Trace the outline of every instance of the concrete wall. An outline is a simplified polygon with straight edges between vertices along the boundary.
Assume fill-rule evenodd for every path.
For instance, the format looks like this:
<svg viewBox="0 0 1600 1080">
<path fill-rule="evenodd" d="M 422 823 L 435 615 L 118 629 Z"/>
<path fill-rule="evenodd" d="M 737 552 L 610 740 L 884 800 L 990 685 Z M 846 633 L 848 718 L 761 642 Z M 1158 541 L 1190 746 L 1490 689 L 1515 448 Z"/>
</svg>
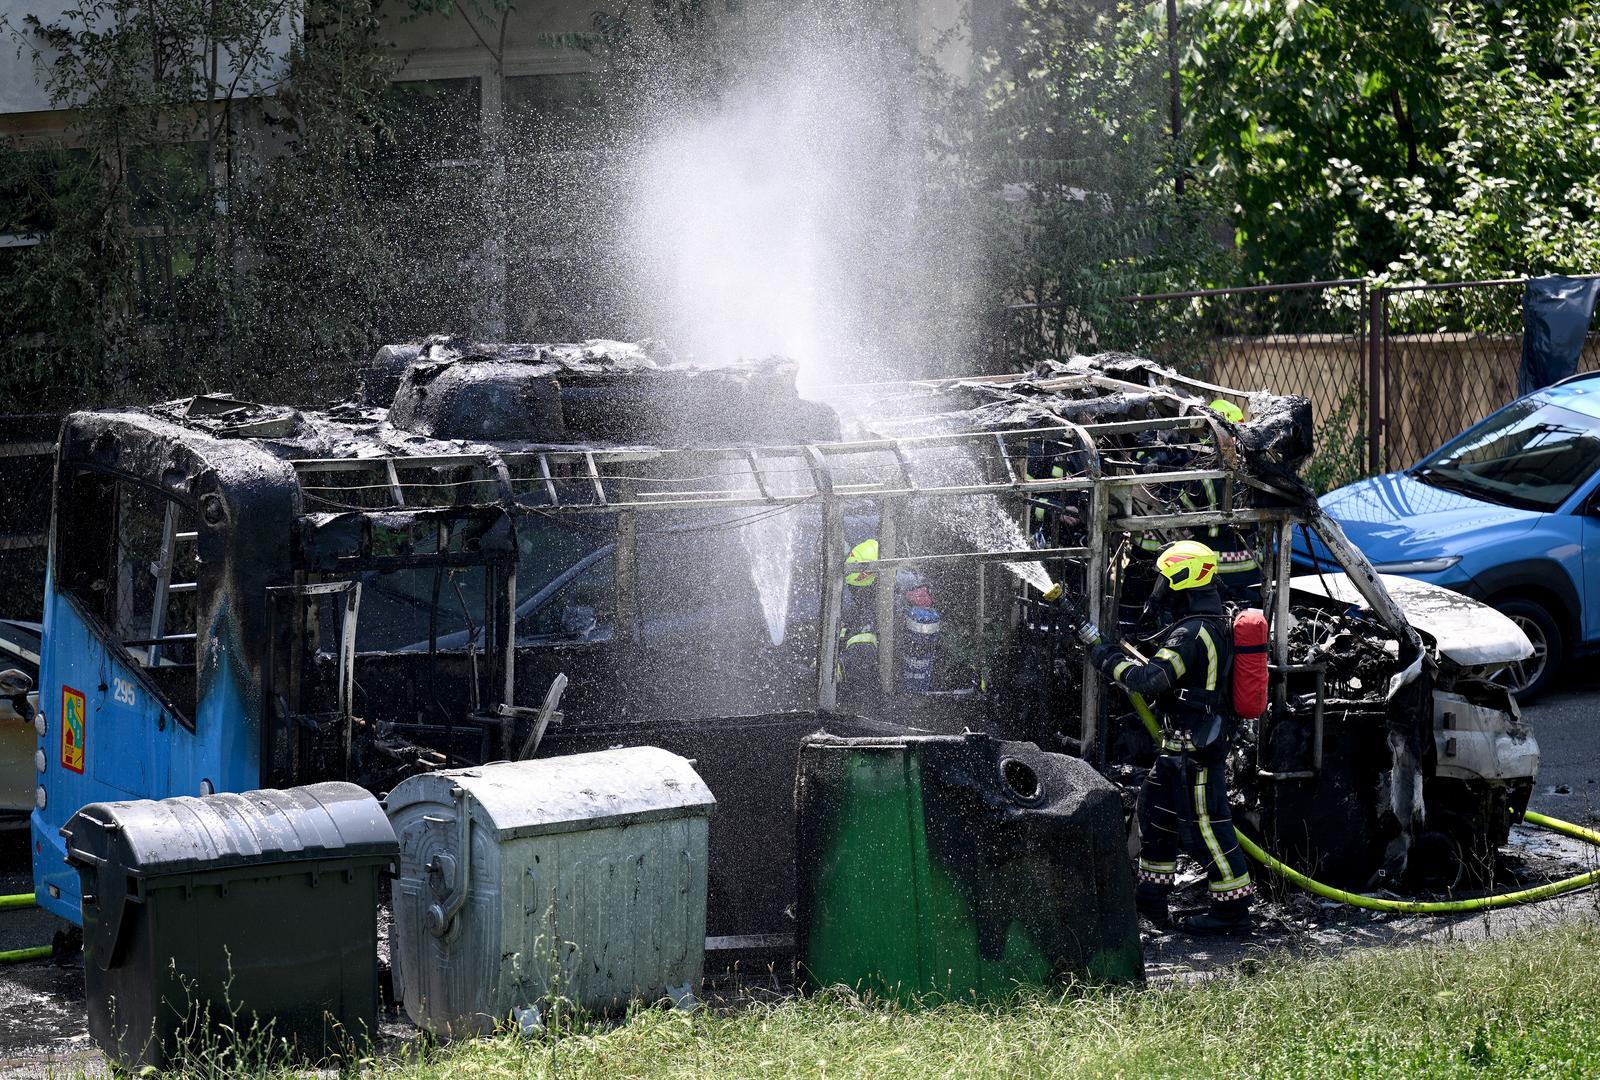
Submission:
<svg viewBox="0 0 1600 1080">
<path fill-rule="evenodd" d="M 594 66 L 590 55 L 577 46 L 578 37 L 594 33 L 592 18 L 596 5 L 590 0 L 552 0 L 514 10 L 502 21 L 470 16 L 461 10 L 449 17 L 431 16 L 408 21 L 398 17 L 398 5 L 389 5 L 384 30 L 402 64 L 398 79 L 411 80 L 476 76 L 486 79 L 495 73 L 494 53 L 501 54 L 504 76 L 581 71 Z"/>
<path fill-rule="evenodd" d="M 33 16 L 46 25 L 64 22 L 66 13 L 79 7 L 77 0 L 0 0 L 0 116 L 33 116 L 30 121 L 0 125 L 0 133 L 13 129 L 26 133 L 52 126 L 36 115 L 50 113 L 55 107 L 40 75 L 39 68 L 32 55 L 33 38 L 27 29 L 26 17 Z M 279 60 L 261 72 L 261 86 L 239 86 L 236 96 L 249 97 L 264 92 L 270 93 L 270 87 L 284 72 L 282 61 L 300 31 L 298 8 L 286 8 L 284 16 L 270 33 L 266 53 Z M 219 78 L 225 84 L 232 78 L 232 72 L 225 55 L 219 60 Z M 39 59 L 46 65 L 54 58 L 54 53 L 46 53 Z"/>
</svg>

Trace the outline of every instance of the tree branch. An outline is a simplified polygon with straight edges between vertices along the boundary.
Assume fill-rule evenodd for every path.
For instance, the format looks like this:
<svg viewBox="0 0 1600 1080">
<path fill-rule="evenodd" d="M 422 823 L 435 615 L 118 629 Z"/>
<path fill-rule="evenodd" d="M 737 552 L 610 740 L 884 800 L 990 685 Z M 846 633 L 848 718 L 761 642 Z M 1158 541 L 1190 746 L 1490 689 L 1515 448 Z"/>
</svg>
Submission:
<svg viewBox="0 0 1600 1080">
<path fill-rule="evenodd" d="M 1391 86 L 1389 90 L 1389 103 L 1400 133 L 1406 144 L 1407 176 L 1415 176 L 1420 170 L 1420 158 L 1416 132 L 1397 87 Z"/>
<path fill-rule="evenodd" d="M 496 52 L 495 48 L 489 44 L 474 22 L 470 11 L 464 5 L 457 5 L 467 25 L 482 46 L 493 58 L 498 67 L 502 62 L 502 55 Z"/>
</svg>

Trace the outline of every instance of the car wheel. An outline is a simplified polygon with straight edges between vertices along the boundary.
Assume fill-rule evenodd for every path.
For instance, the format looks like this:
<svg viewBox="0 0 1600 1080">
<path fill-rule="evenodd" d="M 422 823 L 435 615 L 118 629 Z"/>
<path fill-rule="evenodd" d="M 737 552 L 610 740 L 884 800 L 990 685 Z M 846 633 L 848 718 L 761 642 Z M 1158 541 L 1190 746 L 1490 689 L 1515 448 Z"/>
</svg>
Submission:
<svg viewBox="0 0 1600 1080">
<path fill-rule="evenodd" d="M 1507 666 L 1495 676 L 1495 681 L 1511 690 L 1519 702 L 1530 701 L 1548 688 L 1564 658 L 1564 640 L 1560 627 L 1545 607 L 1535 602 L 1521 599 L 1506 599 L 1493 605 L 1513 621 L 1527 636 L 1534 649 L 1533 655 L 1525 660 Z"/>
</svg>

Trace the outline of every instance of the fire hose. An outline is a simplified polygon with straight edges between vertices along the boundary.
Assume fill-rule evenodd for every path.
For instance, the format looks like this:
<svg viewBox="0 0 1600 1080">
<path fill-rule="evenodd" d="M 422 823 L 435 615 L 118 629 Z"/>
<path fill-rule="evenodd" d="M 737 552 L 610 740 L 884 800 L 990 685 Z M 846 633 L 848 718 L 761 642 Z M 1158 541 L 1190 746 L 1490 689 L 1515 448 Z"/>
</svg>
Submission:
<svg viewBox="0 0 1600 1080">
<path fill-rule="evenodd" d="M 4 951 L 0 951 L 0 966 L 50 958 L 54 952 L 53 946 L 45 945 Z M 37 901 L 34 893 L 0 895 L 0 910 L 20 909 L 36 906 Z"/>
<path fill-rule="evenodd" d="M 1447 901 L 1408 901 L 1369 896 L 1342 890 L 1318 881 L 1279 860 L 1236 829 L 1240 844 L 1248 856 L 1292 883 L 1318 895 L 1349 905 L 1370 910 L 1415 914 L 1439 915 L 1500 908 L 1535 902 L 1600 883 L 1600 869 L 1526 889 L 1480 897 Z M 1526 822 L 1600 847 L 1600 833 L 1568 822 L 1527 810 L 1523 817 Z M 1139 694 L 1129 693 L 1129 698 L 1137 716 L 1154 737 L 1160 739 L 1159 723 L 1147 702 Z"/>
<path fill-rule="evenodd" d="M 1316 880 L 1277 859 L 1239 831 L 1239 843 L 1251 858 L 1296 885 L 1316 894 L 1348 905 L 1376 911 L 1437 915 L 1502 908 L 1546 899 L 1600 882 L 1600 869 L 1530 888 L 1480 897 L 1447 901 L 1408 901 L 1369 896 L 1338 889 Z M 1523 817 L 1527 822 L 1600 847 L 1600 833 L 1528 810 Z"/>
</svg>

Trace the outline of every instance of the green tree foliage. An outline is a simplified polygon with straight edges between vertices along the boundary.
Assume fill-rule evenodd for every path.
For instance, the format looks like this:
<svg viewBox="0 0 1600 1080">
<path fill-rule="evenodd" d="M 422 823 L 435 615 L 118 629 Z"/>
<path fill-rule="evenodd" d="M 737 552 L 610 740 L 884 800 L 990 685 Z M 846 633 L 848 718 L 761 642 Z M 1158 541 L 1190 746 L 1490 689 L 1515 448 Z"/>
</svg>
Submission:
<svg viewBox="0 0 1600 1080">
<path fill-rule="evenodd" d="M 1127 3 L 1109 5 L 1082 0 L 1020 0 L 989 36 L 978 79 L 983 105 L 972 150 L 984 164 L 988 189 L 1001 204 L 998 263 L 1003 292 L 1014 301 L 1045 306 L 1044 312 L 1023 312 L 1010 327 L 1024 351 L 1058 352 L 1093 346 L 1135 347 L 1142 336 L 1133 310 L 1118 300 L 1130 294 L 1189 288 L 1232 275 L 1217 184 L 1186 169 L 1189 141 L 1172 135 L 1166 28 L 1160 10 Z"/>
<path fill-rule="evenodd" d="M 117 311 L 125 307 L 128 288 L 126 249 L 112 223 L 116 205 L 88 155 L 54 146 L 19 152 L 0 145 L 0 232 L 48 242 L 0 251 L 0 346 L 6 350 L 5 378 L 0 379 L 0 412 L 30 412 L 58 401 L 92 400 L 108 393 L 120 367 L 115 362 L 86 362 L 91 356 L 115 357 L 114 319 L 93 317 L 92 313 Z"/>
<path fill-rule="evenodd" d="M 1458 3 L 1441 31 L 1441 62 L 1446 90 L 1437 125 L 1447 140 L 1420 176 L 1371 176 L 1333 162 L 1344 188 L 1355 192 L 1363 209 L 1393 223 L 1399 254 L 1381 269 L 1410 279 L 1464 279 L 1600 269 L 1600 11 L 1584 5 L 1541 27 L 1516 11 L 1492 21 L 1482 9 Z"/>
<path fill-rule="evenodd" d="M 1595 204 L 1600 195 L 1600 79 L 1600 12 L 1582 0 L 1530 0 L 1520 5 L 1453 0 L 1231 0 L 1190 3 L 1184 8 L 1193 28 L 1185 58 L 1185 88 L 1195 120 L 1195 166 L 1233 191 L 1232 215 L 1241 252 L 1252 277 L 1278 281 L 1373 273 L 1434 280 L 1595 268 Z"/>
<path fill-rule="evenodd" d="M 6 230 L 43 237 L 37 246 L 11 250 L 0 268 L 0 336 L 15 366 L 0 382 L 0 410 L 30 411 L 151 400 L 210 389 L 311 404 L 352 392 L 358 367 L 380 343 L 430 332 L 470 330 L 482 213 L 474 169 L 435 169 L 441 123 L 461 125 L 461 104 L 400 92 L 389 82 L 397 63 L 387 55 L 377 0 L 303 5 L 296 0 L 177 0 L 153 6 L 133 0 L 85 0 L 56 20 L 10 28 L 58 107 L 72 109 L 73 126 L 59 145 L 0 146 Z M 464 157 L 477 154 L 476 108 L 469 110 Z"/>
<path fill-rule="evenodd" d="M 375 5 L 359 2 L 309 8 L 303 34 L 288 53 L 289 78 L 276 98 L 263 103 L 263 135 L 229 205 L 228 226 L 237 240 L 233 262 L 216 285 L 230 317 L 232 346 L 251 367 L 250 378 L 256 386 L 272 385 L 266 396 L 316 400 L 349 392 L 352 362 L 370 356 L 383 325 L 393 320 L 386 288 L 398 285 L 406 270 L 391 215 L 398 207 L 385 202 L 374 175 L 394 137 L 394 105 L 387 86 L 395 64 L 381 55 L 380 21 Z M 314 317 L 283 317 L 291 312 L 315 313 Z"/>
<path fill-rule="evenodd" d="M 0 291 L 10 299 L 0 323 L 10 353 L 24 374 L 0 387 L 8 408 L 29 409 L 157 391 L 175 369 L 204 380 L 212 356 L 202 341 L 217 342 L 228 321 L 215 278 L 233 242 L 219 212 L 235 182 L 242 119 L 235 106 L 272 78 L 271 44 L 297 16 L 284 0 L 190 0 L 157 6 L 121 0 L 85 0 L 48 23 L 31 14 L 11 30 L 24 56 L 31 54 L 53 103 L 76 117 L 69 144 L 0 149 L 0 172 L 33 193 L 23 200 L 6 200 L 10 229 L 35 232 L 44 242 L 22 250 L 0 270 Z"/>
</svg>

